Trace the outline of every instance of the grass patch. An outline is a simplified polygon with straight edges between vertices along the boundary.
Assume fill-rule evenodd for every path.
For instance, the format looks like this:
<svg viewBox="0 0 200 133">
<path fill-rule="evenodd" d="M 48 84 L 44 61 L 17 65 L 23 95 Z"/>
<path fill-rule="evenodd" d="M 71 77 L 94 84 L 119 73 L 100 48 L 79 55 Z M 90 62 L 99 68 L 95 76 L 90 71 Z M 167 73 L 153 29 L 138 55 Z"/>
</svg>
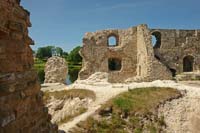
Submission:
<svg viewBox="0 0 200 133">
<path fill-rule="evenodd" d="M 101 114 L 101 117 L 93 117 L 89 118 L 86 122 L 80 123 L 79 128 L 74 129 L 75 133 L 81 130 L 84 130 L 84 132 L 103 133 L 113 132 L 120 133 L 133 132 L 138 133 L 147 132 L 145 131 L 152 133 L 160 132 L 161 131 L 163 126 L 165 126 L 164 117 L 158 118 L 157 113 L 158 106 L 166 101 L 171 100 L 177 98 L 181 96 L 181 94 L 178 90 L 170 88 L 159 88 L 153 87 L 149 88 L 140 88 L 134 89 L 124 93 L 120 94 L 114 98 L 108 101 L 106 104 L 102 105 L 101 109 L 98 112 L 98 114 Z M 107 109 L 108 111 L 108 108 L 111 108 L 110 115 L 102 115 L 102 112 Z"/>
<path fill-rule="evenodd" d="M 170 88 L 158 88 L 152 87 L 154 88 L 139 88 L 131 90 L 128 92 L 123 93 L 111 100 L 106 104 L 103 106 L 112 106 L 113 110 L 117 112 L 126 112 L 130 114 L 134 114 L 137 113 L 142 114 L 146 114 L 150 112 L 154 112 L 156 108 L 157 108 L 159 104 L 164 102 L 164 101 L 172 99 L 180 95 L 180 93 L 178 90 Z"/>
<path fill-rule="evenodd" d="M 58 99 L 62 100 L 70 98 L 72 99 L 78 97 L 81 99 L 87 98 L 91 98 L 91 99 L 95 100 L 96 97 L 94 92 L 90 90 L 80 89 L 69 89 L 71 90 L 66 90 L 58 91 L 50 92 L 48 91 L 44 92 L 44 96 L 43 99 L 46 103 L 47 102 L 53 97 L 56 99 Z"/>
<path fill-rule="evenodd" d="M 46 62 L 42 60 L 38 59 L 35 59 L 34 62 L 34 67 L 37 69 L 44 69 L 45 65 Z"/>
</svg>

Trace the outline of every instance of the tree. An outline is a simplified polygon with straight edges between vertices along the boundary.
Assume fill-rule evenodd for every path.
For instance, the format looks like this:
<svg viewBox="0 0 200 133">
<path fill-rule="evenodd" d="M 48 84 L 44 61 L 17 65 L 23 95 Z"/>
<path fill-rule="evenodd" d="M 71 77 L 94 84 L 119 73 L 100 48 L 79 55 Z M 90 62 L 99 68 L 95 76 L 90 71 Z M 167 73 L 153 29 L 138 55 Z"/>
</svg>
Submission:
<svg viewBox="0 0 200 133">
<path fill-rule="evenodd" d="M 68 53 L 64 51 L 62 55 L 63 58 L 67 59 L 69 54 Z"/>
<path fill-rule="evenodd" d="M 38 48 L 37 52 L 36 57 L 41 59 L 48 58 L 52 56 L 51 49 L 55 47 L 53 46 L 45 46 L 47 47 L 42 47 Z"/>
<path fill-rule="evenodd" d="M 75 64 L 80 63 L 82 61 L 82 57 L 80 56 L 79 52 L 81 48 L 82 47 L 78 46 L 76 47 L 69 53 L 68 57 L 68 61 L 69 61 Z"/>
<path fill-rule="evenodd" d="M 59 47 L 57 47 L 55 48 L 57 53 L 61 56 L 63 55 L 63 49 Z"/>
<path fill-rule="evenodd" d="M 42 47 L 38 48 L 36 55 L 37 58 L 41 59 L 48 58 L 52 56 L 52 49 L 55 49 L 56 53 L 61 56 L 63 55 L 63 51 L 62 48 L 53 46 L 45 46 L 47 47 Z"/>
</svg>

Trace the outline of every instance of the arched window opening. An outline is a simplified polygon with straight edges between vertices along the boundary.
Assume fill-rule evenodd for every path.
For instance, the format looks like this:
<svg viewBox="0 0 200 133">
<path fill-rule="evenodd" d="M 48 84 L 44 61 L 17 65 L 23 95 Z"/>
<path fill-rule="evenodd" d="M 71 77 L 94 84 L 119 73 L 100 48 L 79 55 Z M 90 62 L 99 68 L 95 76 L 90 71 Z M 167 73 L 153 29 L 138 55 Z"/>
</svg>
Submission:
<svg viewBox="0 0 200 133">
<path fill-rule="evenodd" d="M 152 36 L 152 42 L 153 48 L 156 44 L 156 40 L 157 41 L 155 36 L 153 34 Z"/>
<path fill-rule="evenodd" d="M 115 35 L 110 35 L 108 38 L 108 46 L 112 46 L 111 47 L 119 45 L 118 44 L 118 37 Z"/>
<path fill-rule="evenodd" d="M 114 58 L 110 58 L 109 60 L 108 58 L 108 66 L 110 71 L 120 71 L 122 66 L 121 63 L 121 59 Z"/>
<path fill-rule="evenodd" d="M 153 32 L 152 35 L 152 44 L 154 48 L 160 48 L 161 44 L 161 33 L 157 31 L 155 32 Z"/>
<path fill-rule="evenodd" d="M 194 57 L 192 56 L 187 56 L 183 58 L 183 72 L 192 72 L 193 70 Z"/>
</svg>

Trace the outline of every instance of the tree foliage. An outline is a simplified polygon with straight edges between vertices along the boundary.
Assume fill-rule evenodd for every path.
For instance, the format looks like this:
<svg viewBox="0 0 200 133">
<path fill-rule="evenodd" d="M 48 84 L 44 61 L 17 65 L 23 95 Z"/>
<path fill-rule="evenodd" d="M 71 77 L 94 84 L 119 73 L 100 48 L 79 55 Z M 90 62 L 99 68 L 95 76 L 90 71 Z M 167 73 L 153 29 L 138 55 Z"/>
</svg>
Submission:
<svg viewBox="0 0 200 133">
<path fill-rule="evenodd" d="M 68 57 L 68 61 L 72 62 L 76 64 L 81 62 L 82 61 L 82 57 L 80 56 L 79 52 L 81 48 L 82 47 L 78 46 L 76 47 L 69 53 Z"/>
<path fill-rule="evenodd" d="M 63 49 L 59 47 L 56 47 L 55 49 L 57 53 L 61 56 L 63 55 Z"/>
<path fill-rule="evenodd" d="M 63 52 L 62 57 L 66 59 L 67 59 L 69 54 L 67 52 Z"/>
<path fill-rule="evenodd" d="M 52 56 L 52 49 L 55 49 L 57 53 L 61 56 L 63 55 L 63 51 L 62 48 L 53 46 L 45 46 L 47 47 L 42 47 L 38 48 L 36 55 L 37 58 L 41 59 L 48 58 Z"/>
</svg>

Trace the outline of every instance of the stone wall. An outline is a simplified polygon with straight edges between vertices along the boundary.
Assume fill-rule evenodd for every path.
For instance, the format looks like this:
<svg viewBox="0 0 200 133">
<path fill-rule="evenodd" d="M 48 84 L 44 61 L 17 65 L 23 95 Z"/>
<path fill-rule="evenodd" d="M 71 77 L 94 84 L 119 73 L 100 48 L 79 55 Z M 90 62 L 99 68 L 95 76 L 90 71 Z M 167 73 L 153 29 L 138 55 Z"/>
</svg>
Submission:
<svg viewBox="0 0 200 133">
<path fill-rule="evenodd" d="M 152 46 L 152 42 L 151 33 L 147 26 L 148 25 L 141 25 L 137 26 L 138 37 L 136 38 L 138 39 L 137 43 L 138 47 L 137 52 L 139 56 L 138 57 L 137 66 L 138 64 L 138 71 L 137 71 L 139 79 L 135 80 L 132 81 L 146 81 L 161 80 L 165 80 L 172 79 L 172 74 L 168 68 L 154 56 L 154 51 Z"/>
<path fill-rule="evenodd" d="M 154 57 L 154 52 L 153 47 L 151 41 L 151 33 L 147 26 L 148 25 L 140 25 L 138 26 L 123 30 L 107 30 L 99 31 L 91 33 L 86 33 L 83 39 L 83 46 L 80 53 L 83 58 L 83 65 L 82 69 L 79 74 L 79 79 L 86 79 L 92 74 L 98 72 L 108 72 L 108 78 L 109 82 L 121 82 L 144 81 L 150 81 L 158 79 L 172 79 L 171 73 L 165 65 Z M 109 38 L 113 36 L 116 40 L 116 45 L 109 45 Z M 118 70 L 112 70 L 111 68 L 116 65 L 117 68 L 120 60 L 121 62 L 121 68 Z M 117 59 L 116 63 L 110 62 L 109 59 Z M 112 66 L 110 69 L 110 65 Z"/>
<path fill-rule="evenodd" d="M 183 67 L 184 66 L 183 59 L 188 56 L 192 56 L 193 60 L 194 58 L 193 67 L 193 72 L 198 72 L 200 69 L 200 30 L 185 30 L 167 29 L 152 29 L 151 32 L 153 35 L 155 32 L 160 33 L 161 36 L 160 39 L 158 38 L 160 41 L 161 42 L 160 47 L 154 47 L 155 55 L 160 58 L 161 63 L 162 62 L 171 69 L 175 70 L 177 75 L 183 72 L 184 72 Z"/>
<path fill-rule="evenodd" d="M 49 58 L 46 63 L 45 66 L 45 81 L 43 82 L 48 83 L 61 83 L 65 84 L 66 82 L 66 81 L 68 70 L 67 64 L 64 58 L 59 57 L 55 56 L 54 56 L 50 58 Z"/>
<path fill-rule="evenodd" d="M 20 5 L 20 0 L 1 0 L 0 3 L 0 133 L 42 133 L 40 132 L 48 133 L 52 133 L 57 132 L 57 126 L 51 124 L 50 121 L 51 117 L 48 113 L 48 109 L 44 105 L 42 99 L 43 94 L 40 90 L 40 85 L 35 70 L 33 70 L 33 62 L 32 51 L 29 45 L 34 43 L 28 35 L 28 29 L 31 25 L 29 18 L 30 13 L 22 7 Z"/>
<path fill-rule="evenodd" d="M 146 28 L 145 25 L 142 25 L 137 27 L 137 76 L 140 77 L 140 76 L 143 77 L 147 75 L 148 75 L 148 66 L 149 68 L 148 59 L 148 54 L 150 55 L 152 52 L 152 50 L 148 49 L 147 44 L 149 42 L 146 42 L 145 38 L 148 37 L 148 31 L 146 31 Z M 144 26 L 145 28 L 143 28 Z"/>
<path fill-rule="evenodd" d="M 92 74 L 96 72 L 105 72 L 109 73 L 109 81 L 114 82 L 120 82 L 124 80 L 133 75 L 136 75 L 137 61 L 137 29 L 138 28 L 134 27 L 126 30 L 107 30 L 99 31 L 92 33 L 86 33 L 84 38 L 83 39 L 83 47 L 80 52 L 83 58 L 83 67 L 80 73 L 79 74 L 79 79 L 85 79 L 89 77 Z M 121 69 L 118 71 L 112 71 L 108 70 L 109 66 L 108 60 L 111 59 L 116 59 L 121 61 Z M 108 38 L 114 36 L 116 39 L 117 46 L 109 46 Z"/>
</svg>

